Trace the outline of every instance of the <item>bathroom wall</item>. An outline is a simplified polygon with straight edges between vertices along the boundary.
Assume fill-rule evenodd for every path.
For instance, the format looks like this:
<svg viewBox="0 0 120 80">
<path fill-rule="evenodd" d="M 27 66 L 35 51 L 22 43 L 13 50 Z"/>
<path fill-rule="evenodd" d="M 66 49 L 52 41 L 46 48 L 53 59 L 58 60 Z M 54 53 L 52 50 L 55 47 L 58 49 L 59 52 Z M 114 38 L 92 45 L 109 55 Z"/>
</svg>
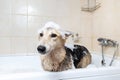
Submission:
<svg viewBox="0 0 120 80">
<path fill-rule="evenodd" d="M 37 30 L 43 26 L 47 21 L 54 21 L 59 24 L 65 29 L 75 32 L 79 33 L 81 38 L 80 39 L 80 43 L 81 45 L 85 45 L 89 50 L 92 50 L 92 42 L 98 37 L 97 32 L 92 41 L 92 28 L 93 22 L 92 24 L 93 17 L 92 19 L 93 14 L 92 13 L 82 12 L 81 9 L 81 4 L 83 0 L 0 0 L 0 55 L 31 55 L 37 52 L 36 49 L 38 42 Z M 101 18 L 99 15 L 104 16 L 98 12 L 102 12 L 106 15 L 108 14 L 102 11 L 106 11 L 101 9 L 104 9 L 102 8 L 98 11 L 96 11 L 94 18 L 94 27 L 97 26 L 98 28 L 98 30 L 101 26 L 96 22 L 105 18 Z M 104 22 L 103 29 L 106 23 L 107 25 L 106 29 L 108 26 L 107 21 L 105 24 Z M 95 17 L 101 19 L 99 19 L 95 21 Z M 109 5 L 112 9 L 111 5 L 109 3 L 108 7 Z M 116 3 L 117 4 L 116 7 L 120 5 Z M 95 32 L 97 29 L 97 28 L 93 28 L 96 29 Z M 94 45 L 95 51 L 96 49 Z M 120 28 L 116 26 L 118 25 L 115 26 L 118 28 Z M 117 28 L 116 30 L 118 31 L 119 32 Z"/>
<path fill-rule="evenodd" d="M 99 46 L 97 41 L 96 39 L 100 37 L 104 37 L 112 39 L 118 41 L 120 44 L 120 0 L 99 0 L 100 4 L 101 2 L 101 7 L 97 10 L 94 12 L 93 13 L 93 21 L 92 25 L 93 23 L 92 28 L 93 28 L 92 31 L 92 35 L 93 35 L 92 39 L 93 43 L 92 41 L 93 45 L 92 44 L 93 48 L 93 51 L 101 51 L 101 47 Z M 114 48 L 108 48 L 107 50 L 106 48 L 106 53 L 109 54 L 113 54 Z"/>
<path fill-rule="evenodd" d="M 61 27 L 67 30 L 72 31 L 76 33 L 79 33 L 80 37 L 80 42 L 79 44 L 86 46 L 90 51 L 101 52 L 101 48 L 97 41 L 98 37 L 104 37 L 116 40 L 120 43 L 120 26 L 119 28 L 120 22 L 120 9 L 119 11 L 120 5 L 120 1 L 118 0 L 96 0 L 101 3 L 101 7 L 95 11 L 93 12 L 87 12 L 81 11 L 81 7 L 83 4 L 85 0 L 0 0 L 0 55 L 32 55 L 36 53 L 36 49 L 38 42 L 38 38 L 37 33 L 38 29 L 42 27 L 47 21 L 54 21 L 59 24 L 61 25 Z M 114 48 L 108 48 L 105 53 L 109 54 L 113 54 Z"/>
</svg>

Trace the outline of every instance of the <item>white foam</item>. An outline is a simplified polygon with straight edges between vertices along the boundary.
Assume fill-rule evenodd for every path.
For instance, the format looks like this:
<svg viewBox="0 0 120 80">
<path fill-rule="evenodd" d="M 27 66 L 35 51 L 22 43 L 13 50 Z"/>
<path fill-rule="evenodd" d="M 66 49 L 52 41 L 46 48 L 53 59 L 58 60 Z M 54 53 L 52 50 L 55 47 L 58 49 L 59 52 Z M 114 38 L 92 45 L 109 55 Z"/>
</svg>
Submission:
<svg viewBox="0 0 120 80">
<path fill-rule="evenodd" d="M 40 33 L 44 30 L 48 28 L 53 28 L 59 30 L 61 29 L 59 25 L 52 21 L 47 22 L 44 26 L 45 27 L 43 27 L 37 31 L 39 32 L 37 33 Z"/>
<path fill-rule="evenodd" d="M 40 33 L 44 30 L 48 28 L 52 28 L 58 30 L 56 31 L 60 31 L 59 32 L 63 38 L 64 40 L 66 38 L 65 34 L 70 35 L 73 33 L 69 31 L 67 31 L 62 29 L 61 26 L 56 23 L 52 21 L 50 21 L 46 23 L 44 27 L 38 30 L 38 33 Z"/>
<path fill-rule="evenodd" d="M 59 25 L 56 23 L 52 21 L 48 22 L 47 22 L 44 27 L 45 28 L 49 28 L 50 27 L 58 30 L 61 29 Z"/>
<path fill-rule="evenodd" d="M 69 48 L 73 51 L 74 47 L 75 49 L 74 44 L 67 44 L 66 42 L 65 46 Z"/>
</svg>

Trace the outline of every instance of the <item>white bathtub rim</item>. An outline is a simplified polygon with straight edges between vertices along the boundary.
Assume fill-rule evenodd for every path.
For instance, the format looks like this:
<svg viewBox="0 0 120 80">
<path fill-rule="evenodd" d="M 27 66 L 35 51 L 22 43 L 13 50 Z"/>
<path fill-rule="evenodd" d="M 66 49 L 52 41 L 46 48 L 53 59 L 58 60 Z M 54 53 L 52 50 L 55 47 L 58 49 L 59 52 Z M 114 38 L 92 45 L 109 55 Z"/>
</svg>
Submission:
<svg viewBox="0 0 120 80">
<path fill-rule="evenodd" d="M 100 76 L 111 75 L 120 74 L 120 68 L 118 67 L 100 67 L 102 68 L 98 68 L 84 69 L 79 69 L 71 70 L 60 72 L 31 72 L 17 73 L 5 74 L 1 74 L 0 76 L 0 80 L 7 80 L 18 79 L 31 78 L 35 77 L 48 78 L 53 78 L 54 76 L 54 80 L 59 79 L 65 79 L 76 78 L 80 77 L 79 78 L 89 77 Z"/>
<path fill-rule="evenodd" d="M 60 79 L 75 78 L 79 77 L 80 78 L 87 77 L 102 76 L 107 75 L 111 75 L 120 74 L 120 65 L 117 66 L 116 66 L 108 67 L 110 66 L 104 67 L 100 67 L 88 68 L 90 69 L 86 68 L 82 69 L 77 69 L 65 71 L 56 73 L 57 72 L 49 72 L 35 71 L 27 72 L 13 73 L 4 74 L 0 74 L 0 80 L 14 80 L 14 78 L 18 79 L 22 78 L 20 79 L 27 78 L 37 77 L 48 78 L 53 78 L 54 75 L 54 80 Z M 100 54 L 95 54 L 96 53 L 98 52 L 92 52 L 92 53 L 96 55 L 101 56 Z M 28 55 L 31 56 L 38 56 L 38 54 L 36 55 Z M 1 57 L 5 57 L 7 56 L 3 56 Z M 18 56 L 20 55 L 15 55 Z M 25 56 L 27 55 L 22 55 Z"/>
</svg>

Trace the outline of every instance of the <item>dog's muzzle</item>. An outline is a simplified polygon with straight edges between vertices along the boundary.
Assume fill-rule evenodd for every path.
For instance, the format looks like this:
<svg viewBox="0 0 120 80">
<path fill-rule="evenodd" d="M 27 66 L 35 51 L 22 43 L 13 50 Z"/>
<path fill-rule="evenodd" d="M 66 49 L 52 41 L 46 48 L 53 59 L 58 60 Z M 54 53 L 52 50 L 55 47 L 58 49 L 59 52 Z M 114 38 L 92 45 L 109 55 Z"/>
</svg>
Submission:
<svg viewBox="0 0 120 80">
<path fill-rule="evenodd" d="M 46 47 L 41 45 L 40 44 L 37 48 L 38 52 L 42 54 L 45 54 L 46 52 Z"/>
</svg>

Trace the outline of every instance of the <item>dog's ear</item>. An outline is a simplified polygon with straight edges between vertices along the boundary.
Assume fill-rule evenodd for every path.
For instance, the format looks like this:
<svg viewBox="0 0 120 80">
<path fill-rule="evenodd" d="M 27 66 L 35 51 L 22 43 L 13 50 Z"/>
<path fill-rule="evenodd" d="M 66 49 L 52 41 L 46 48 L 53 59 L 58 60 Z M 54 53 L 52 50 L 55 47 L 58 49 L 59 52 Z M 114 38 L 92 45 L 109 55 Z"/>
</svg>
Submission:
<svg viewBox="0 0 120 80">
<path fill-rule="evenodd" d="M 72 35 L 72 32 L 68 31 L 61 31 L 61 34 L 63 39 L 67 39 L 68 37 Z"/>
</svg>

